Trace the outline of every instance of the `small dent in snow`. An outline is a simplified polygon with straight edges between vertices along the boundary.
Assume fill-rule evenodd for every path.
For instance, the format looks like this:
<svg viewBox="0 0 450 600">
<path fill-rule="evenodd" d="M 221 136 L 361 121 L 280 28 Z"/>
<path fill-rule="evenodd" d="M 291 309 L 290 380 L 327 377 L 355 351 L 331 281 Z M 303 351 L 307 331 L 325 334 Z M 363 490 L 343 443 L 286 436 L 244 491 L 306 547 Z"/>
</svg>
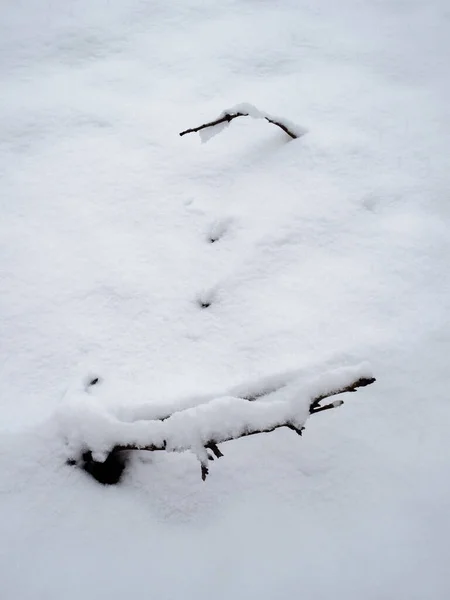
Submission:
<svg viewBox="0 0 450 600">
<path fill-rule="evenodd" d="M 211 226 L 209 233 L 208 241 L 211 243 L 214 243 L 218 241 L 225 235 L 228 230 L 231 223 L 231 219 L 229 218 L 219 220 L 215 221 Z"/>
<path fill-rule="evenodd" d="M 205 291 L 200 294 L 197 299 L 198 304 L 201 309 L 206 309 L 210 307 L 214 300 L 214 290 L 208 290 L 210 291 Z"/>
<path fill-rule="evenodd" d="M 362 204 L 365 209 L 371 212 L 375 212 L 375 211 L 379 204 L 379 200 L 376 196 L 372 195 L 368 195 L 362 200 Z"/>
</svg>

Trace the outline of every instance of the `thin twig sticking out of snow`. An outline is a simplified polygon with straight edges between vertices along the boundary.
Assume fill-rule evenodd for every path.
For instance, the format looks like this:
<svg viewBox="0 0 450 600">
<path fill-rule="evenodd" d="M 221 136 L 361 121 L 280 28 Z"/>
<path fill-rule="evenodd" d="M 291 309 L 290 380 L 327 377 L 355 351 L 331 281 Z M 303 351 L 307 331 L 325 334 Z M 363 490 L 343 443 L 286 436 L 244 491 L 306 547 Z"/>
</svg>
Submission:
<svg viewBox="0 0 450 600">
<path fill-rule="evenodd" d="M 180 137 L 192 133 L 200 132 L 208 128 L 213 128 L 219 125 L 225 124 L 226 126 L 233 120 L 239 117 L 250 116 L 253 118 L 262 118 L 270 123 L 275 125 L 282 129 L 285 133 L 293 139 L 296 139 L 306 132 L 294 124 L 284 119 L 274 117 L 266 113 L 247 103 L 244 103 L 223 111 L 219 117 L 212 121 L 193 128 L 188 129 L 179 133 Z M 221 130 L 221 128 L 211 134 L 211 137 Z M 206 142 L 209 137 L 202 140 Z"/>
<path fill-rule="evenodd" d="M 350 384 L 318 396 L 311 402 L 309 410 L 310 414 L 314 414 L 318 412 L 339 406 L 344 403 L 341 401 L 337 401 L 321 407 L 320 403 L 323 399 L 331 397 L 339 394 L 344 393 L 356 392 L 358 388 L 367 386 L 375 382 L 375 378 L 372 377 L 370 378 L 363 377 Z"/>
</svg>

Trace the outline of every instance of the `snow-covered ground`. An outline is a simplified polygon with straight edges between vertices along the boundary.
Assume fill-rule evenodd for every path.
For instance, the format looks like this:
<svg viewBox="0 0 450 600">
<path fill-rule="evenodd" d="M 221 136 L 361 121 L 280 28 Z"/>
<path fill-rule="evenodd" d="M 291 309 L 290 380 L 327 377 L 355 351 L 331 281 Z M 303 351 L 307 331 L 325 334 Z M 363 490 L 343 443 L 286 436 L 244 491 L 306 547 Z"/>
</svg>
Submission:
<svg viewBox="0 0 450 600">
<path fill-rule="evenodd" d="M 112 600 L 138 597 L 168 599 L 249 599 L 442 600 L 450 597 L 450 465 L 448 376 L 450 349 L 450 182 L 449 101 L 450 12 L 446 0 L 245 1 L 157 0 L 63 1 L 3 0 L 0 9 L 0 593 L 1 600 Z M 120 485 L 103 487 L 80 470 L 66 465 L 64 443 L 53 417 L 78 385 L 91 373 L 102 376 L 102 403 L 126 410 L 141 402 L 176 403 L 180 399 L 222 394 L 240 384 L 293 370 L 303 378 L 367 359 L 378 382 L 349 396 L 344 406 L 310 419 L 302 439 L 285 429 L 223 444 L 224 455 L 202 483 L 196 458 L 190 454 L 157 453 L 134 457 Z M 242 101 L 286 118 L 308 131 L 296 141 L 262 119 L 239 118 L 204 145 L 196 134 L 179 137 L 178 132 L 214 119 L 221 111 Z"/>
</svg>

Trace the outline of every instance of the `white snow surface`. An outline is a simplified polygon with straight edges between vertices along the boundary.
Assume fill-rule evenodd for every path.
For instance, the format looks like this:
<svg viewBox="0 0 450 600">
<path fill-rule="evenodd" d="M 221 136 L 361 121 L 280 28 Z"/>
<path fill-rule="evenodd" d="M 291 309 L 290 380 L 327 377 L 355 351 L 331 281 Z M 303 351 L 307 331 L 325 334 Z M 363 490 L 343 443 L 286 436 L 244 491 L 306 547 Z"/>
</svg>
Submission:
<svg viewBox="0 0 450 600">
<path fill-rule="evenodd" d="M 449 598 L 450 481 L 448 362 L 450 354 L 450 201 L 449 14 L 445 0 L 239 1 L 84 0 L 46 3 L 29 0 L 4 0 L 0 7 L 0 591 L 1 600 L 112 600 L 144 596 L 166 599 L 288 599 L 445 600 Z M 77 424 L 91 419 L 135 426 L 134 419 L 185 408 L 201 412 L 215 398 L 273 392 L 272 402 L 279 402 L 292 384 L 305 391 L 321 374 L 368 360 L 378 382 L 344 397 L 344 407 L 309 418 L 302 438 L 286 428 L 221 444 L 223 454 L 203 483 L 193 453 L 135 452 L 120 485 L 105 487 L 77 468 L 66 465 L 67 452 L 59 418 L 69 403 L 76 414 L 62 419 L 75 440 Z M 241 118 L 205 147 L 196 135 L 177 135 L 242 100 L 307 127 L 307 134 L 295 140 L 262 119 Z M 102 377 L 98 389 L 85 392 L 90 375 Z"/>
</svg>

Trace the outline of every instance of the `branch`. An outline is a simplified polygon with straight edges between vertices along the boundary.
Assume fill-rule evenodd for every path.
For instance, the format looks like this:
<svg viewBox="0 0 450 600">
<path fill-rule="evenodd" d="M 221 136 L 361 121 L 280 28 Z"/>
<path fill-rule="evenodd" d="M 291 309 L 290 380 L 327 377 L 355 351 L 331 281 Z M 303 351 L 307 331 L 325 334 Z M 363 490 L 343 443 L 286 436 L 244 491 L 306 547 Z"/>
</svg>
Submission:
<svg viewBox="0 0 450 600">
<path fill-rule="evenodd" d="M 304 427 L 299 427 L 294 424 L 290 418 L 279 423 L 265 427 L 254 426 L 250 425 L 244 430 L 236 434 L 223 434 L 217 433 L 213 439 L 209 440 L 204 444 L 204 448 L 210 449 L 217 458 L 223 457 L 223 453 L 218 449 L 218 444 L 258 434 L 272 432 L 279 428 L 286 427 L 301 435 Z M 311 402 L 309 406 L 309 411 L 310 415 L 334 408 L 338 407 L 344 404 L 344 400 L 338 400 L 323 406 L 319 404 L 323 399 L 347 392 L 355 392 L 358 388 L 367 386 L 375 382 L 376 378 L 361 378 L 342 388 L 334 389 L 315 398 Z M 115 446 L 119 450 L 140 450 L 144 451 L 167 450 L 167 442 L 163 441 L 160 445 L 151 444 L 142 446 L 133 444 L 120 446 Z"/>
<path fill-rule="evenodd" d="M 223 454 L 219 449 L 215 442 L 210 442 L 205 445 L 205 448 L 210 449 L 213 453 L 216 458 L 220 458 L 223 457 Z"/>
<path fill-rule="evenodd" d="M 239 117 L 249 116 L 253 118 L 263 118 L 268 122 L 275 125 L 283 130 L 291 139 L 297 139 L 306 132 L 304 130 L 284 119 L 277 118 L 264 112 L 260 111 L 255 107 L 249 104 L 241 104 L 229 109 L 223 111 L 221 115 L 214 120 L 193 128 L 187 129 L 179 133 L 180 137 L 187 134 L 200 132 L 208 128 L 213 128 L 219 125 L 224 124 L 228 125 L 233 120 Z M 215 135 L 215 131 L 211 136 Z"/>
<path fill-rule="evenodd" d="M 338 403 L 332 403 L 321 408 L 320 403 L 323 399 L 330 397 L 343 393 L 352 392 L 356 392 L 358 388 L 367 386 L 375 382 L 377 380 L 372 377 L 368 378 L 366 377 L 362 377 L 357 380 L 346 386 L 340 387 L 336 389 L 330 391 L 318 396 L 311 401 L 310 408 L 310 414 L 314 414 L 314 413 L 341 405 L 344 401 L 338 401 Z"/>
<path fill-rule="evenodd" d="M 224 123 L 230 123 L 233 119 L 244 116 L 248 116 L 248 113 L 237 113 L 226 113 L 222 116 L 212 121 L 193 128 L 190 128 L 179 133 L 179 136 L 183 136 L 190 133 L 196 133 L 204 129 L 218 125 Z"/>
<path fill-rule="evenodd" d="M 181 411 L 161 420 L 150 421 L 149 425 L 159 423 L 161 427 L 167 426 L 165 431 L 169 437 L 148 444 L 142 443 L 117 443 L 107 454 L 106 460 L 102 462 L 95 459 L 91 450 L 84 451 L 79 461 L 69 461 L 81 467 L 101 483 L 108 484 L 118 483 L 127 463 L 129 451 L 177 451 L 196 450 L 189 440 L 189 433 L 182 432 L 181 441 L 176 441 L 179 428 L 191 424 L 194 417 L 197 416 L 197 428 L 201 428 L 200 422 L 208 424 L 208 420 L 200 421 L 210 416 L 213 423 L 222 422 L 222 417 L 228 406 L 217 401 L 197 407 L 202 413 L 195 413 L 195 408 Z M 294 403 L 290 409 L 286 402 L 260 403 L 251 401 L 241 417 L 236 413 L 246 405 L 246 400 L 235 398 L 230 406 L 238 423 L 228 431 L 220 432 L 215 424 L 209 427 L 215 432 L 207 439 L 196 453 L 201 463 L 201 476 L 204 481 L 209 472 L 207 462 L 207 450 L 211 451 L 216 458 L 221 458 L 223 454 L 218 447 L 218 444 L 249 436 L 271 432 L 283 427 L 290 429 L 301 437 L 308 414 L 302 416 L 302 410 L 297 414 Z M 341 406 L 344 401 L 338 400 L 323 406 L 319 403 L 326 398 L 343 393 L 354 392 L 375 382 L 374 377 L 358 377 L 348 384 L 334 387 L 311 399 L 307 405 L 310 415 Z M 277 411 L 272 415 L 274 407 L 280 410 L 281 417 L 277 417 Z M 261 424 L 265 419 L 267 424 Z M 269 414 L 265 414 L 269 407 Z M 169 439 L 172 434 L 173 439 Z"/>
</svg>

